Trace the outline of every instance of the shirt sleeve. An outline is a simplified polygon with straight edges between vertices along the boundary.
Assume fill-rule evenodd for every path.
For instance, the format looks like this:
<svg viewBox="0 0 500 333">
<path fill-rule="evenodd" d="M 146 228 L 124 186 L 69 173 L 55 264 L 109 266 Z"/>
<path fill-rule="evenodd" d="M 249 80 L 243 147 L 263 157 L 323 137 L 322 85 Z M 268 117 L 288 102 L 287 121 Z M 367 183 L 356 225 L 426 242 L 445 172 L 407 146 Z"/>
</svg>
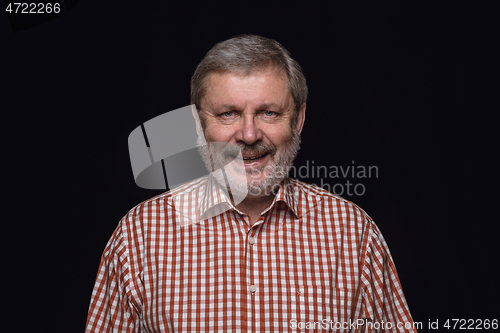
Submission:
<svg viewBox="0 0 500 333">
<path fill-rule="evenodd" d="M 106 247 L 102 256 L 98 272 L 91 299 L 86 326 L 86 332 L 140 332 L 140 319 L 139 312 L 140 306 L 134 302 L 133 291 L 132 293 L 133 286 L 130 269 L 129 254 L 127 243 L 122 230 L 123 226 L 121 222 L 113 234 Z"/>
<path fill-rule="evenodd" d="M 361 278 L 364 297 L 363 305 L 364 311 L 363 317 L 366 321 L 365 326 L 365 332 L 417 332 L 406 302 L 393 260 L 388 247 L 381 233 L 375 224 L 373 224 L 369 231 L 369 240 L 366 251 Z"/>
</svg>

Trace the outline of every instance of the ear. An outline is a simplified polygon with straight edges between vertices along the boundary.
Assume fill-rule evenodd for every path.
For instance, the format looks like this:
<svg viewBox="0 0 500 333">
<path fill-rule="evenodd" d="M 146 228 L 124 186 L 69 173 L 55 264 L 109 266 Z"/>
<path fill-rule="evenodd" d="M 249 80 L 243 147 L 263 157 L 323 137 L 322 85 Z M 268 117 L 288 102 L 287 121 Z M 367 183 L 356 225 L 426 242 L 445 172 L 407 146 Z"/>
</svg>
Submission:
<svg viewBox="0 0 500 333">
<path fill-rule="evenodd" d="M 200 135 L 200 133 L 203 133 L 202 130 L 201 122 L 198 111 L 197 110 L 195 105 L 193 104 L 191 105 L 191 109 L 194 119 L 195 119 L 196 127 L 197 134 Z"/>
<path fill-rule="evenodd" d="M 296 124 L 296 128 L 299 135 L 300 135 L 301 131 L 302 131 L 305 120 L 306 103 L 303 103 L 298 112 Z"/>
</svg>

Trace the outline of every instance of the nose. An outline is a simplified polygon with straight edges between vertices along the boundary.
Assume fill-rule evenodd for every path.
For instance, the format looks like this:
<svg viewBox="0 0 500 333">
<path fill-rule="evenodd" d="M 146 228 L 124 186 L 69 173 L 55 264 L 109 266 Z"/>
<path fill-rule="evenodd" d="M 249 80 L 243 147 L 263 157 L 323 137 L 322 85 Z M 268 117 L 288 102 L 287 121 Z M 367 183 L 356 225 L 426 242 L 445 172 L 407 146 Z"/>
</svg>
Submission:
<svg viewBox="0 0 500 333">
<path fill-rule="evenodd" d="M 235 139 L 239 142 L 243 142 L 248 145 L 252 144 L 263 139 L 263 134 L 261 130 L 256 122 L 256 120 L 252 115 L 248 114 L 243 116 L 240 120 L 239 128 L 236 134 Z"/>
</svg>

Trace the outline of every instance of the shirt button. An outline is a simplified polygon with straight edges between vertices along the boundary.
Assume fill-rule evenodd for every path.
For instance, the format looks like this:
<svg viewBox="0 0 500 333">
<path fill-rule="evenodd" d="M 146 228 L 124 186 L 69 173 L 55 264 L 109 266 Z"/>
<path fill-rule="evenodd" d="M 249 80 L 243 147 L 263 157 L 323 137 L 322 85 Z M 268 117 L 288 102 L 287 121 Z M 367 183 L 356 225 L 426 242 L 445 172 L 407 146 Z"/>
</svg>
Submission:
<svg viewBox="0 0 500 333">
<path fill-rule="evenodd" d="M 249 291 L 253 293 L 257 290 L 257 287 L 255 285 L 251 285 L 249 288 Z"/>
<path fill-rule="evenodd" d="M 251 245 L 254 245 L 256 242 L 255 238 L 251 237 L 248 239 L 248 240 Z"/>
</svg>

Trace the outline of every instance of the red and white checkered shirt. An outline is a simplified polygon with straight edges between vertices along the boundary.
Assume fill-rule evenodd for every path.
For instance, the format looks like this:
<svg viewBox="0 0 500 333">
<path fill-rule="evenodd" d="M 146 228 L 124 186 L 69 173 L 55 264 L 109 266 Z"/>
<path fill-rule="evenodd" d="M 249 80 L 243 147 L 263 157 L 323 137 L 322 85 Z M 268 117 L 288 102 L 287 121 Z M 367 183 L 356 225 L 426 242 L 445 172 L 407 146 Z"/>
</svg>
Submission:
<svg viewBox="0 0 500 333">
<path fill-rule="evenodd" d="M 135 207 L 122 219 L 105 248 L 93 292 L 87 320 L 87 332 L 295 332 L 300 331 L 373 332 L 414 332 L 412 319 L 387 245 L 380 231 L 370 217 L 355 204 L 320 188 L 292 179 L 285 180 L 270 207 L 264 211 L 254 225 L 250 226 L 248 216 L 237 210 L 210 177 L 204 177 L 148 200 Z M 202 216 L 212 209 L 219 209 L 222 213 L 194 223 L 179 223 L 191 216 Z"/>
</svg>

